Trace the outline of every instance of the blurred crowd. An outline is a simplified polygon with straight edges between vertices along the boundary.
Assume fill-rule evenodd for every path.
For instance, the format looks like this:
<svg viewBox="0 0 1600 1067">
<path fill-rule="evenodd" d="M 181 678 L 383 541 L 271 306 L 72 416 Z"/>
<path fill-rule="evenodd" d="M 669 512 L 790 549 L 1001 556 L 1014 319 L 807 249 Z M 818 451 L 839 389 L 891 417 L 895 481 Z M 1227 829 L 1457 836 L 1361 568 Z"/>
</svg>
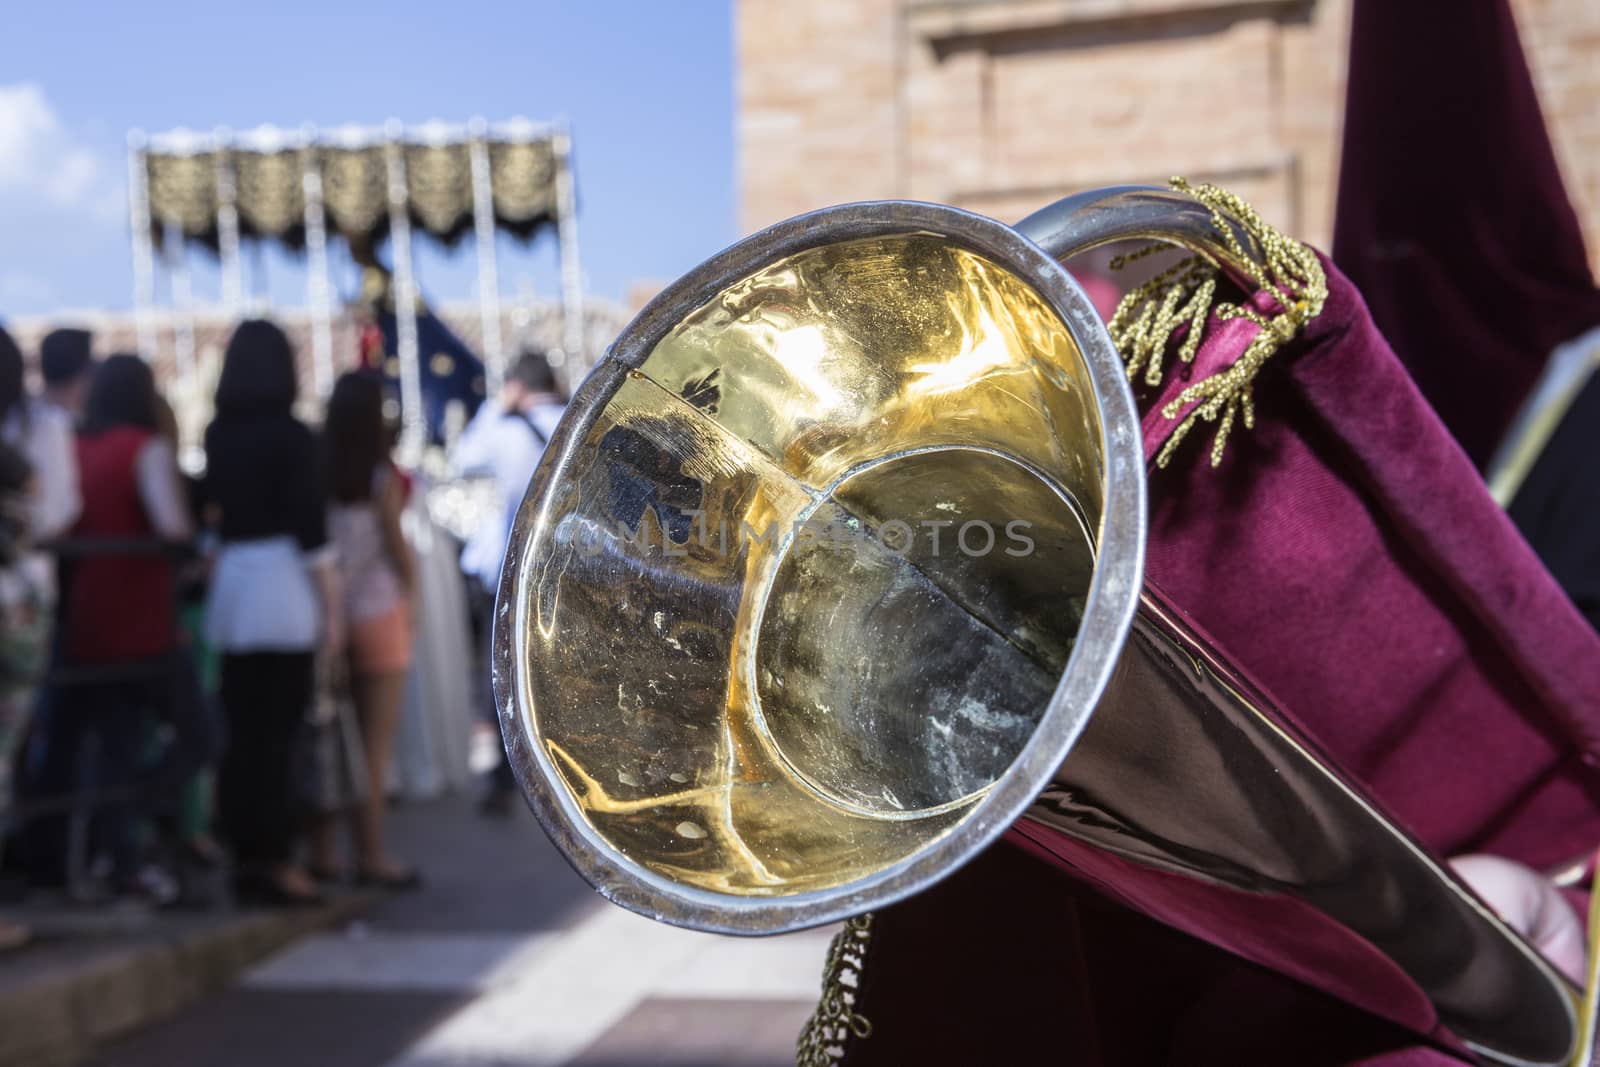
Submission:
<svg viewBox="0 0 1600 1067">
<path fill-rule="evenodd" d="M 316 429 L 297 419 L 296 358 L 285 332 L 267 320 L 240 322 L 225 350 L 200 471 L 180 469 L 177 423 L 145 360 L 126 353 L 95 360 L 90 333 L 62 328 L 44 337 L 34 362 L 0 329 L 0 842 L 0 862 L 12 880 L 83 903 L 182 903 L 195 885 L 216 887 L 246 905 L 295 907 L 318 903 L 330 883 L 349 881 L 399 891 L 419 885 L 420 873 L 389 851 L 383 822 L 408 674 L 431 625 L 471 630 L 483 648 L 511 519 L 562 409 L 547 359 L 527 352 L 510 371 L 499 395 L 483 404 L 452 450 L 455 471 L 492 481 L 495 504 L 459 555 L 473 611 L 419 625 L 419 566 L 406 511 L 424 487 L 396 461 L 397 409 L 376 369 L 353 370 L 338 379 Z M 495 732 L 483 810 L 506 811 L 515 791 Z M 0 949 L 26 940 L 26 929 L 0 916 Z M 484 683 L 476 711 L 481 733 L 497 728 Z"/>
</svg>

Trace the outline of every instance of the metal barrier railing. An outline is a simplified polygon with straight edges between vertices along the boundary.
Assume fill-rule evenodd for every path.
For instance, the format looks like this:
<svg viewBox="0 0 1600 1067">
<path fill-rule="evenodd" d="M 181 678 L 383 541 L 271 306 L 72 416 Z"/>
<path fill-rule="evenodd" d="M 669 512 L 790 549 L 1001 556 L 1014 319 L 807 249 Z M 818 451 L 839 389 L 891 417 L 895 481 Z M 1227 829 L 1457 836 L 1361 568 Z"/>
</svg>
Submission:
<svg viewBox="0 0 1600 1067">
<path fill-rule="evenodd" d="M 77 688 L 108 683 L 169 679 L 174 698 L 189 666 L 181 647 L 157 656 L 115 663 L 71 664 L 62 657 L 60 640 L 69 596 L 72 562 L 91 558 L 167 556 L 174 563 L 173 600 L 175 616 L 183 598 L 175 568 L 196 558 L 193 546 L 154 538 L 70 537 L 37 546 L 63 563 L 65 579 L 59 592 L 55 642 L 47 667 L 39 679 L 39 694 L 56 697 Z M 96 812 L 112 805 L 139 803 L 150 791 L 171 786 L 161 782 L 109 789 L 92 783 L 100 755 L 97 735 L 90 730 L 73 756 L 70 772 L 72 786 L 65 792 L 32 796 L 8 809 L 0 820 L 0 834 L 11 835 L 38 819 L 65 815 L 64 885 L 69 898 L 86 899 L 92 891 L 90 830 Z"/>
</svg>

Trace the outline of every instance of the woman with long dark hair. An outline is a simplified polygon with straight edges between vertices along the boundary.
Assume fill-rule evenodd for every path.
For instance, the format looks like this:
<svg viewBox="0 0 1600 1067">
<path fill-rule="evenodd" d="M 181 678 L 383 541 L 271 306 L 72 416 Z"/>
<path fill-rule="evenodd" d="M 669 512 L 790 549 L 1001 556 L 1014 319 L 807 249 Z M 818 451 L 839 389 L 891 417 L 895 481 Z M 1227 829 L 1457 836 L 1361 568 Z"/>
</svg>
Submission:
<svg viewBox="0 0 1600 1067">
<path fill-rule="evenodd" d="M 390 435 L 384 421 L 382 380 L 368 373 L 352 372 L 339 378 L 328 402 L 325 426 L 331 528 L 343 582 L 343 606 L 348 637 L 348 677 L 359 722 L 365 777 L 353 821 L 358 881 L 387 888 L 412 888 L 419 882 L 416 873 L 391 861 L 385 845 L 383 827 L 385 793 L 412 648 L 412 598 L 415 568 L 412 552 L 402 533 L 400 517 L 405 504 L 405 486 L 389 459 Z M 333 867 L 332 826 L 324 825 L 317 836 L 317 866 L 326 871 Z"/>
<path fill-rule="evenodd" d="M 311 431 L 292 415 L 297 389 L 294 355 L 287 336 L 276 326 L 261 319 L 241 323 L 227 346 L 215 398 L 216 417 L 206 431 L 205 495 L 219 514 L 219 550 L 207 607 L 207 641 L 221 652 L 220 694 L 230 741 L 220 772 L 220 811 L 238 863 L 237 886 L 242 898 L 265 905 L 292 906 L 320 901 L 316 885 L 293 857 L 301 828 L 294 783 L 295 755 L 314 692 L 314 654 L 320 644 L 331 655 L 342 651 L 343 636 L 333 549 L 329 541 L 318 448 Z"/>
<path fill-rule="evenodd" d="M 115 355 L 104 361 L 90 379 L 76 455 L 84 508 L 73 531 L 75 538 L 124 542 L 77 558 L 63 596 L 62 655 L 68 667 L 117 667 L 129 670 L 108 680 L 63 688 L 55 709 L 50 750 L 72 763 L 64 769 L 70 779 L 82 769 L 86 742 L 96 739 L 91 781 L 76 780 L 76 788 L 111 794 L 132 788 L 139 771 L 141 748 L 153 720 L 164 715 L 172 698 L 171 667 L 178 652 L 175 572 L 172 559 L 149 542 L 186 543 L 193 535 L 172 442 L 157 432 L 157 395 L 150 367 L 136 355 Z M 139 858 L 133 837 L 134 816 L 144 808 L 144 800 L 114 798 L 96 809 L 96 837 L 111 859 L 114 887 L 127 891 L 143 891 Z"/>
<path fill-rule="evenodd" d="M 85 402 L 84 420 L 77 442 L 78 470 L 84 499 L 82 513 L 73 533 L 80 537 L 186 542 L 193 533 L 172 442 L 157 430 L 158 399 L 151 370 L 138 355 L 114 355 L 103 362 L 93 373 Z M 168 557 L 158 554 L 96 553 L 75 563 L 70 590 L 65 593 L 64 648 L 74 663 L 124 662 L 167 655 L 175 648 L 176 630 L 173 565 Z"/>
</svg>

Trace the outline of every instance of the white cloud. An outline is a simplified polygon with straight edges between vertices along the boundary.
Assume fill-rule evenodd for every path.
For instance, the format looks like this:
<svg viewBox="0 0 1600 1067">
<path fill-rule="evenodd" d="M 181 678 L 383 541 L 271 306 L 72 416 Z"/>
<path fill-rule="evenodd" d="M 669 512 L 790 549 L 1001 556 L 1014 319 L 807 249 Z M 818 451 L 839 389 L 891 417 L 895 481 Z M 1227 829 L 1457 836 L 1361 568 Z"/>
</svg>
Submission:
<svg viewBox="0 0 1600 1067">
<path fill-rule="evenodd" d="M 32 82 L 0 86 L 0 202 L 42 204 L 61 209 L 76 209 L 108 222 L 121 216 L 120 183 L 116 169 L 108 165 L 95 151 L 80 142 L 62 122 L 40 87 Z"/>
</svg>

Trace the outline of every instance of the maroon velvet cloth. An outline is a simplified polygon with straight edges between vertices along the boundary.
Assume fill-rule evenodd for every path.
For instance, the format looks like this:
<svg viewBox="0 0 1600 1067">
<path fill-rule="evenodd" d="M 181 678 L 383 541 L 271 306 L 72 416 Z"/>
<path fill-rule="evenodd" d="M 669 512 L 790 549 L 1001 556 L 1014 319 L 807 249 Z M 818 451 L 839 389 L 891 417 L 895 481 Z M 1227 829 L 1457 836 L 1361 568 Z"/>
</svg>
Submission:
<svg viewBox="0 0 1600 1067">
<path fill-rule="evenodd" d="M 1428 407 L 1376 329 L 1355 288 L 1328 263 L 1330 296 L 1323 311 L 1256 379 L 1256 429 L 1236 429 L 1216 470 L 1201 440 L 1188 440 L 1168 469 L 1152 472 L 1148 575 L 1426 843 L 1445 854 L 1484 850 L 1543 867 L 1587 853 L 1600 839 L 1600 776 L 1583 761 L 1600 756 L 1600 641 L 1484 488 L 1473 467 Z M 1235 320 L 1206 339 L 1190 373 L 1199 377 L 1231 362 L 1257 327 Z M 1147 419 L 1146 451 L 1154 455 L 1173 423 Z M 1186 382 L 1180 374 L 1146 405 L 1157 409 Z"/>
<path fill-rule="evenodd" d="M 1433 1035 L 1439 1031 L 1437 1012 L 1426 996 L 1397 965 L 1375 947 L 1308 904 L 1289 896 L 1254 892 L 1198 880 L 1122 858 L 1042 825 L 1022 820 L 1010 831 L 1010 840 L 1026 851 L 1097 889 L 1108 899 L 1285 976 L 1329 994 L 1351 1006 L 1389 1020 L 1415 1032 Z"/>
<path fill-rule="evenodd" d="M 1447 8 L 1414 0 L 1355 0 L 1333 258 L 1367 297 L 1376 323 L 1475 464 L 1485 466 L 1553 348 L 1600 323 L 1600 294 L 1594 287 L 1578 222 L 1565 190 L 1507 0 L 1454 0 Z"/>
<path fill-rule="evenodd" d="M 1152 469 L 1148 576 L 1322 747 L 1440 856 L 1482 850 L 1543 867 L 1587 854 L 1600 839 L 1600 642 L 1487 493 L 1473 465 L 1431 410 L 1381 336 L 1351 283 L 1328 263 L 1330 295 L 1322 313 L 1262 368 L 1255 385 L 1256 427 L 1234 429 L 1219 468 L 1210 467 L 1206 426 L 1181 446 L 1168 469 Z M 1048 1050 L 1051 1063 L 1088 1067 L 1160 1064 L 1443 1065 L 1464 1060 L 1380 958 L 1338 974 L 1307 974 L 1327 940 L 1318 922 L 1241 931 L 1238 949 L 1282 962 L 1282 973 L 1243 960 L 1110 902 L 1139 905 L 1117 881 L 1117 864 L 1025 823 L 971 867 L 926 894 L 878 914 L 859 1010 L 873 1023 L 873 1035 L 848 1046 L 849 1064 L 1029 1062 Z M 1186 384 L 1236 360 L 1257 328 L 1245 320 L 1213 321 L 1194 363 L 1142 400 L 1147 456 L 1154 456 L 1176 424 L 1157 411 Z M 1389 1020 L 1355 1006 L 1385 996 Z M 1311 989 L 1296 974 L 1346 998 Z"/>
<path fill-rule="evenodd" d="M 1473 1061 L 1435 1038 L 1421 1036 L 1107 901 L 1086 884 L 1004 841 L 929 891 L 877 914 L 861 986 L 859 1010 L 872 1024 L 871 1036 L 846 1045 L 847 1065 L 1050 1065 L 1054 1067 L 1455 1067 Z"/>
</svg>

